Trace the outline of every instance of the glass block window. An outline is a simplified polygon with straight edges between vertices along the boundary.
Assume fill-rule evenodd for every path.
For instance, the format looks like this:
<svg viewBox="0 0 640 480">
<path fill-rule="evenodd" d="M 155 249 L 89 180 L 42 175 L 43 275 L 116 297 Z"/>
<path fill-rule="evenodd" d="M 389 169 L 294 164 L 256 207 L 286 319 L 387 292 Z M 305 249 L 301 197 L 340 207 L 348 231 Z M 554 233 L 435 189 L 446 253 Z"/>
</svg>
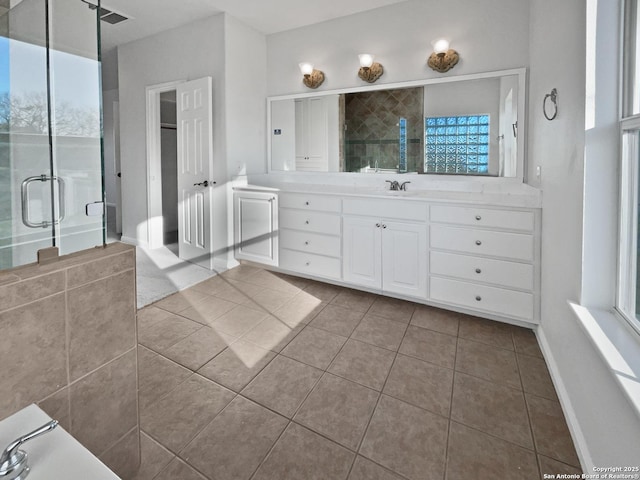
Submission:
<svg viewBox="0 0 640 480">
<path fill-rule="evenodd" d="M 488 114 L 475 115 L 430 117 L 425 118 L 425 173 L 470 174 L 488 174 L 489 158 L 489 150 L 490 118 Z"/>
<path fill-rule="evenodd" d="M 400 173 L 407 173 L 407 118 L 400 118 L 399 121 L 399 169 L 398 167 Z"/>
</svg>

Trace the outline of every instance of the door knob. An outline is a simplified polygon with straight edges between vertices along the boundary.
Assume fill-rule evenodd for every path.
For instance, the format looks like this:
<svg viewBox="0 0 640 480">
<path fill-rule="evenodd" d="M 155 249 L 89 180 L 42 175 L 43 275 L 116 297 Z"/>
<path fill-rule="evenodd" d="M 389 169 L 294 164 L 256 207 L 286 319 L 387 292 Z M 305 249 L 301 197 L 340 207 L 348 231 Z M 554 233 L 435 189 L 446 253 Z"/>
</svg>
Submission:
<svg viewBox="0 0 640 480">
<path fill-rule="evenodd" d="M 195 183 L 194 186 L 202 186 L 207 187 L 211 185 L 215 185 L 217 183 L 214 181 L 210 182 L 207 180 L 204 181 L 199 183 Z"/>
</svg>

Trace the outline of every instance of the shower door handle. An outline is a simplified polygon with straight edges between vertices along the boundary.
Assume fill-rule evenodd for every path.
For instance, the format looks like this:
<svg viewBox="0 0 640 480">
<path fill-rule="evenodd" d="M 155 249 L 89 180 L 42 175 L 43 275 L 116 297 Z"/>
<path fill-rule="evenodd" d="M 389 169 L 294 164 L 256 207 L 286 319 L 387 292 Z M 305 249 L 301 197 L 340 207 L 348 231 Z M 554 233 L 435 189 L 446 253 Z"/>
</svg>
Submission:
<svg viewBox="0 0 640 480">
<path fill-rule="evenodd" d="M 33 182 L 39 181 L 44 182 L 55 180 L 58 184 L 59 213 L 59 217 L 52 223 L 56 225 L 64 220 L 66 211 L 65 210 L 65 204 L 64 200 L 65 196 L 65 185 L 63 179 L 56 176 L 50 177 L 44 174 L 41 175 L 29 177 L 24 180 L 21 185 L 21 195 L 22 221 L 24 225 L 30 228 L 47 228 L 53 224 L 45 220 L 39 223 L 35 223 L 30 220 L 29 197 L 29 185 Z"/>
</svg>

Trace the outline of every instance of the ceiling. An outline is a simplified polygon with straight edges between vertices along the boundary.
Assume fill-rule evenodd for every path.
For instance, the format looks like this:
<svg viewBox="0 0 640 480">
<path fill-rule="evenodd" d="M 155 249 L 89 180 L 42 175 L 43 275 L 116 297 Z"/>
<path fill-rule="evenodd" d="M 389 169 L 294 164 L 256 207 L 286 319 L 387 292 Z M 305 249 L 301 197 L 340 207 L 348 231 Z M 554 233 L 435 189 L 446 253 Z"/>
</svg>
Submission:
<svg viewBox="0 0 640 480">
<path fill-rule="evenodd" d="M 109 25 L 102 21 L 102 31 L 103 49 L 107 51 L 118 45 L 149 36 L 165 30 L 187 24 L 198 19 L 225 12 L 266 35 L 292 29 L 380 7 L 402 2 L 407 0 L 227 0 L 102 0 L 102 6 L 127 16 L 129 20 L 116 25 Z"/>
</svg>

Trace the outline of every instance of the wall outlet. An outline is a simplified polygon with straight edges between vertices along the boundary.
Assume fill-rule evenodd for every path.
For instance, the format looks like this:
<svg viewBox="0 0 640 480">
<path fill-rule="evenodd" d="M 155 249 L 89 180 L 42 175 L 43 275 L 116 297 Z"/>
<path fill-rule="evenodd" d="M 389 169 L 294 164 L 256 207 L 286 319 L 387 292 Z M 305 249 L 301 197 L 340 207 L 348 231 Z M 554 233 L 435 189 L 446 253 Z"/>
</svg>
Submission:
<svg viewBox="0 0 640 480">
<path fill-rule="evenodd" d="M 536 167 L 536 178 L 539 179 L 541 178 L 541 166 L 539 165 L 537 166 Z"/>
</svg>

